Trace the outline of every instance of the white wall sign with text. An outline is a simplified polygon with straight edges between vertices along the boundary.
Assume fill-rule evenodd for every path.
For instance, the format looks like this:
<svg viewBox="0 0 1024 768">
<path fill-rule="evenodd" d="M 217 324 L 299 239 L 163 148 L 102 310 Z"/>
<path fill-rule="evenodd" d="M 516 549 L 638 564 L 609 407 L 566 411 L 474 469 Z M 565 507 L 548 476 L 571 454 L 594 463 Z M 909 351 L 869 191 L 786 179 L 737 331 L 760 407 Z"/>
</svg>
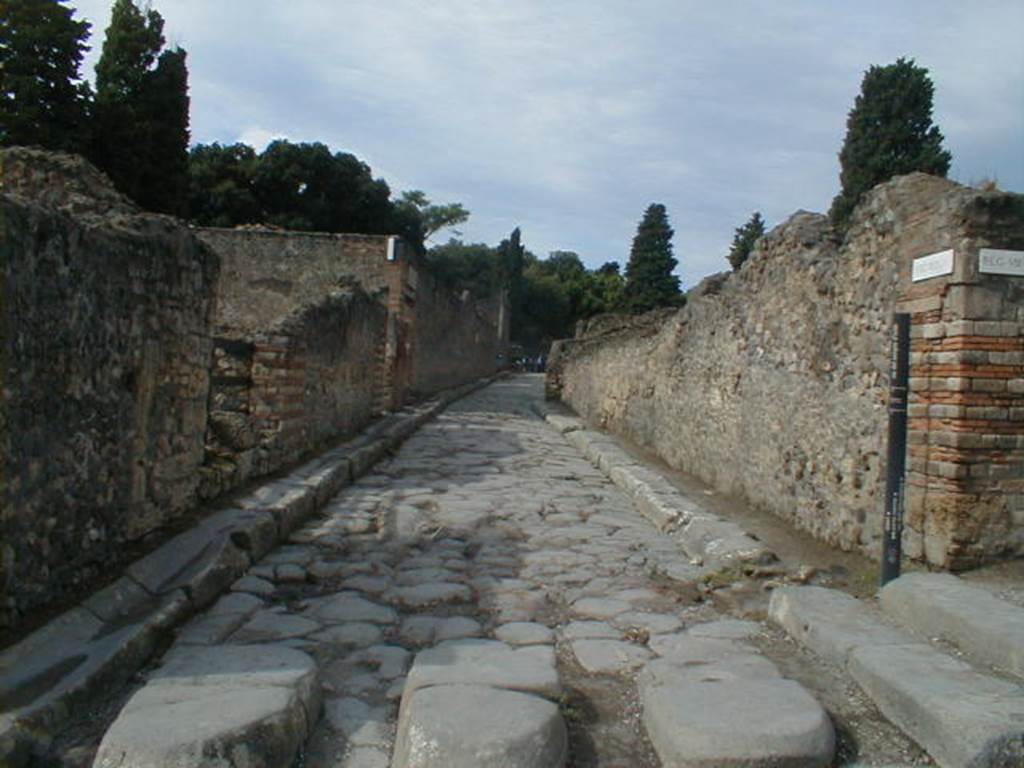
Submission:
<svg viewBox="0 0 1024 768">
<path fill-rule="evenodd" d="M 1024 251 L 993 249 L 982 248 L 979 255 L 979 273 L 1019 276 L 1024 276 Z"/>
<path fill-rule="evenodd" d="M 954 262 L 954 252 L 950 249 L 919 258 L 913 259 L 911 281 L 916 282 L 935 277 L 952 274 Z"/>
</svg>

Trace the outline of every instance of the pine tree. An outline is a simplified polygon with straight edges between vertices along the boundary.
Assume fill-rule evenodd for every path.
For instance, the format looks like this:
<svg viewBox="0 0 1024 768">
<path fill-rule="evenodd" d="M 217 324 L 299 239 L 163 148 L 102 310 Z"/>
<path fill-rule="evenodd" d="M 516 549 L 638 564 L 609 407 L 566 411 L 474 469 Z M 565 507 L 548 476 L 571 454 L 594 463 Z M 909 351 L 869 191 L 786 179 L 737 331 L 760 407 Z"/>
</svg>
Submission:
<svg viewBox="0 0 1024 768">
<path fill-rule="evenodd" d="M 841 167 L 841 190 L 832 203 L 829 217 L 838 228 L 844 228 L 853 210 L 864 194 L 875 186 L 897 175 L 918 171 L 945 177 L 952 155 L 942 147 L 943 137 L 938 127 L 932 125 L 932 106 L 934 86 L 928 77 L 927 69 L 915 66 L 914 61 L 900 58 L 893 64 L 885 66 L 872 66 L 863 77 L 861 90 L 848 117 L 845 141 L 839 156 Z"/>
<path fill-rule="evenodd" d="M 80 151 L 87 146 L 88 108 L 91 95 L 88 85 L 80 79 L 79 69 L 86 50 L 90 24 L 72 19 L 75 11 L 54 0 L 6 0 L 0 3 L 0 72 L 3 78 L 0 93 L 0 143 L 7 145 L 22 144 L 68 151 Z"/>
<path fill-rule="evenodd" d="M 512 338 L 518 338 L 522 328 L 524 300 L 524 284 L 525 248 L 521 243 L 521 230 L 516 226 L 509 238 L 502 241 L 497 248 L 498 272 L 500 287 L 507 290 L 511 321 L 510 326 Z"/>
<path fill-rule="evenodd" d="M 752 251 L 757 240 L 764 235 L 765 229 L 764 222 L 759 212 L 755 212 L 747 223 L 736 229 L 728 260 L 734 271 L 738 270 L 747 259 Z"/>
<path fill-rule="evenodd" d="M 626 268 L 625 303 L 629 310 L 636 313 L 643 312 L 659 307 L 680 305 L 684 299 L 680 293 L 678 277 L 672 273 L 678 262 L 673 258 L 671 240 L 674 233 L 668 221 L 665 205 L 651 204 L 647 209 L 639 225 L 633 242 L 629 261 Z"/>
<path fill-rule="evenodd" d="M 94 162 L 109 175 L 119 189 L 144 207 L 167 213 L 184 214 L 188 196 L 187 172 L 188 106 L 186 56 L 183 50 L 164 51 L 163 19 L 155 9 L 140 10 L 133 0 L 115 0 L 100 59 L 96 67 L 95 135 L 92 154 Z"/>
</svg>

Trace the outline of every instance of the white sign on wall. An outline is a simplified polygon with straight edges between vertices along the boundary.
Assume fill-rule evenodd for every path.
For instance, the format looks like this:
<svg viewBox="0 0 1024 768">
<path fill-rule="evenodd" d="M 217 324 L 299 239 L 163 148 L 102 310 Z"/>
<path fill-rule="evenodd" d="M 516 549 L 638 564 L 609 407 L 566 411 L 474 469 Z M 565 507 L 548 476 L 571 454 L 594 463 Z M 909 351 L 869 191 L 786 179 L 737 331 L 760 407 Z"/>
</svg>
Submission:
<svg viewBox="0 0 1024 768">
<path fill-rule="evenodd" d="M 912 266 L 912 273 L 911 278 L 914 283 L 931 278 L 952 274 L 954 262 L 954 253 L 951 249 L 914 259 Z"/>
<path fill-rule="evenodd" d="M 996 274 L 1018 276 L 1024 276 L 1024 251 L 1020 251 L 996 249 L 988 249 L 982 248 L 979 255 L 979 272 L 989 274 Z"/>
</svg>

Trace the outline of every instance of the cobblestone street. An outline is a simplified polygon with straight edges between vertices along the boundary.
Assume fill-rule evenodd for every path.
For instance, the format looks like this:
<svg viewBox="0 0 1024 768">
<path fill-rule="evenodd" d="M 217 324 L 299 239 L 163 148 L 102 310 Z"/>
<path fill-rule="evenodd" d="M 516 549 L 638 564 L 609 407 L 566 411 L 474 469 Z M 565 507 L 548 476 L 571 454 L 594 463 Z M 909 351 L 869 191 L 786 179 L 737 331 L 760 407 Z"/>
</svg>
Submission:
<svg viewBox="0 0 1024 768">
<path fill-rule="evenodd" d="M 746 510 L 742 529 L 696 485 L 685 487 L 572 416 L 544 405 L 540 376 L 522 375 L 499 380 L 451 404 L 333 498 L 270 553 L 220 583 L 231 588 L 175 630 L 170 648 L 129 690 L 110 690 L 73 721 L 53 747 L 64 765 L 147 768 L 175 765 L 300 765 L 308 768 L 649 767 L 676 765 L 933 765 L 1016 765 L 1021 701 L 1019 649 L 1005 627 L 1024 627 L 1024 611 L 948 575 L 909 574 L 882 593 L 881 607 L 916 626 L 903 628 L 856 593 L 823 546 L 817 553 Z M 246 497 L 287 517 L 297 490 L 334 473 L 332 453 Z M 66 640 L 50 647 L 45 632 L 11 651 L 41 668 L 68 653 Z M 189 588 L 189 600 L 199 600 L 222 562 L 179 554 L 187 572 L 209 574 Z M 223 513 L 258 537 L 270 518 L 242 502 Z M 140 580 L 161 562 L 169 573 L 181 567 L 157 552 L 129 572 Z M 950 644 L 959 644 L 980 668 L 969 667 Z M 208 535 L 197 528 L 183 542 Z M 215 520 L 207 531 L 229 530 Z"/>
</svg>

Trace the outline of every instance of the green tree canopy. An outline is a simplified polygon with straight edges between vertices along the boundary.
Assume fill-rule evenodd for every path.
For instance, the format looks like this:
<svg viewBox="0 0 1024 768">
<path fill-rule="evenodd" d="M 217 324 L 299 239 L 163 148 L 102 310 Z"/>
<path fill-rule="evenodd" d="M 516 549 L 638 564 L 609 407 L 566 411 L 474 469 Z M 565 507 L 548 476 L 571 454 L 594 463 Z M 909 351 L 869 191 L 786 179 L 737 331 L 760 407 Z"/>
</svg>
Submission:
<svg viewBox="0 0 1024 768">
<path fill-rule="evenodd" d="M 684 299 L 680 293 L 679 278 L 672 273 L 678 262 L 673 256 L 671 239 L 674 233 L 669 224 L 665 205 L 652 203 L 647 209 L 639 225 L 633 242 L 629 261 L 626 268 L 626 278 L 624 297 L 626 308 L 637 313 L 660 307 L 679 305 Z"/>
<path fill-rule="evenodd" d="M 952 155 L 942 147 L 943 137 L 938 127 L 932 124 L 933 85 L 925 68 L 917 67 L 912 60 L 900 58 L 893 64 L 885 66 L 871 66 L 864 76 L 860 92 L 848 117 L 846 138 L 839 156 L 841 168 L 841 190 L 832 203 L 829 216 L 836 226 L 844 228 L 853 210 L 864 194 L 875 186 L 897 175 L 918 171 L 945 177 Z"/>
<path fill-rule="evenodd" d="M 186 56 L 180 49 L 161 53 L 164 42 L 162 16 L 153 8 L 139 9 L 133 0 L 115 0 L 100 59 L 96 67 L 95 129 L 91 155 L 95 163 L 109 175 L 118 188 L 145 208 L 168 213 L 183 214 L 187 205 L 188 108 Z"/>
<path fill-rule="evenodd" d="M 470 213 L 461 203 L 433 204 L 422 190 L 410 190 L 402 193 L 395 205 L 397 217 L 401 223 L 401 231 L 406 240 L 420 246 L 425 246 L 432 236 L 441 230 L 454 227 L 468 220 Z"/>
<path fill-rule="evenodd" d="M 739 269 L 749 256 L 752 251 L 757 240 L 764 235 L 765 229 L 764 222 L 759 212 L 755 212 L 743 226 L 736 229 L 729 255 L 728 260 L 734 271 Z"/>
<path fill-rule="evenodd" d="M 75 11 L 54 0 L 4 0 L 0 5 L 0 75 L 2 82 L 0 93 L 0 143 L 7 145 L 37 145 L 50 149 L 79 152 L 88 144 L 88 111 L 91 95 L 88 85 L 81 80 L 79 71 L 91 25 L 73 18 Z"/>
<path fill-rule="evenodd" d="M 255 193 L 254 180 L 258 158 L 252 147 L 239 143 L 227 147 L 214 143 L 209 145 L 198 145 L 191 150 L 188 161 L 189 183 L 189 207 L 192 220 L 202 226 L 232 227 L 242 224 L 253 224 L 261 222 L 261 209 Z"/>
</svg>

